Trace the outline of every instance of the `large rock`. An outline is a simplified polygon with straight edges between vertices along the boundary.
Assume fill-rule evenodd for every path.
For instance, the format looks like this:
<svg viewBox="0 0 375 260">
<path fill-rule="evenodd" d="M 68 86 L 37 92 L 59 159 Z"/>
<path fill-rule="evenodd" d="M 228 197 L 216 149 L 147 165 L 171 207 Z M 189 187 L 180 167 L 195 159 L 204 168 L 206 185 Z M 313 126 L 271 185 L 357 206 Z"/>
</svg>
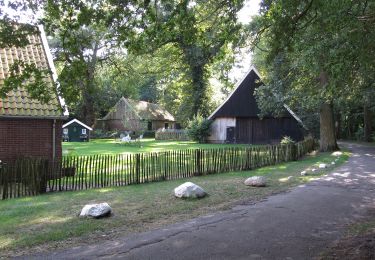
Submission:
<svg viewBox="0 0 375 260">
<path fill-rule="evenodd" d="M 93 204 L 85 205 L 81 211 L 80 216 L 81 217 L 89 217 L 98 218 L 105 217 L 110 215 L 112 210 L 108 203 L 101 203 L 97 204 Z"/>
<path fill-rule="evenodd" d="M 191 182 L 187 182 L 179 186 L 174 189 L 174 195 L 179 198 L 201 198 L 207 195 L 207 193 L 199 186 Z"/>
<path fill-rule="evenodd" d="M 262 176 L 254 176 L 249 178 L 244 181 L 244 184 L 248 186 L 261 187 L 265 187 L 266 185 L 266 178 Z"/>
<path fill-rule="evenodd" d="M 322 164 L 319 164 L 319 168 L 321 169 L 324 169 L 328 167 L 328 165 L 324 163 L 320 163 Z"/>
</svg>

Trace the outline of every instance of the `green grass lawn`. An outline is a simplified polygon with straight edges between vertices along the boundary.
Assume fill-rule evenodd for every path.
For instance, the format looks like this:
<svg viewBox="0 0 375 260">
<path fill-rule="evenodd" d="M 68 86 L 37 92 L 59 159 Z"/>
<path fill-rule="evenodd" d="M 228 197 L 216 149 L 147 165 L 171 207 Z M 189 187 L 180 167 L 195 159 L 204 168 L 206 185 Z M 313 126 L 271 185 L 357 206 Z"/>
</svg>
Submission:
<svg viewBox="0 0 375 260">
<path fill-rule="evenodd" d="M 93 139 L 88 142 L 63 142 L 63 155 L 81 156 L 82 155 L 110 154 L 124 154 L 146 152 L 156 152 L 174 150 L 191 149 L 200 148 L 204 149 L 229 147 L 248 146 L 243 144 L 200 144 L 196 142 L 190 141 L 157 141 L 154 139 L 142 139 L 140 148 L 139 145 L 133 143 L 131 144 L 121 144 L 114 139 Z"/>
<path fill-rule="evenodd" d="M 120 187 L 86 190 L 87 191 L 51 193 L 39 196 L 0 201 L 0 250 L 3 256 L 9 256 L 22 253 L 70 247 L 81 244 L 99 241 L 103 239 L 126 235 L 130 233 L 145 231 L 180 221 L 226 209 L 243 201 L 247 203 L 257 201 L 275 193 L 282 192 L 294 186 L 308 182 L 316 176 L 300 176 L 300 171 L 322 162 L 330 163 L 334 157 L 327 153 L 320 154 L 308 156 L 302 160 L 262 168 L 252 171 L 232 172 L 178 180 Z M 208 192 L 209 196 L 198 200 L 183 200 L 175 198 L 172 193 L 174 188 L 187 181 L 191 181 L 201 186 Z M 102 219 L 83 219 L 78 217 L 79 212 L 86 203 L 108 202 L 113 210 L 113 216 Z M 265 175 L 268 180 L 268 186 L 264 188 L 255 188 L 244 186 L 243 182 L 248 176 Z M 349 157 L 346 153 L 340 157 L 336 166 L 340 165 Z M 326 173 L 322 171 L 320 175 Z"/>
</svg>

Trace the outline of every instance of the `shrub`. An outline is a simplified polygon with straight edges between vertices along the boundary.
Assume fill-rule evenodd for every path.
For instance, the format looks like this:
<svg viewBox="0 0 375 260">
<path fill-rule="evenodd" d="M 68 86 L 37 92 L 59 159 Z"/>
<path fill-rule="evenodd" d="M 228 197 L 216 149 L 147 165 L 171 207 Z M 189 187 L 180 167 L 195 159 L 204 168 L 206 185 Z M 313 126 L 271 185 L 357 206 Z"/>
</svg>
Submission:
<svg viewBox="0 0 375 260">
<path fill-rule="evenodd" d="M 280 144 L 284 144 L 285 145 L 290 144 L 294 144 L 295 142 L 292 138 L 288 136 L 284 136 L 280 142 Z"/>
<path fill-rule="evenodd" d="M 210 120 L 206 119 L 199 115 L 196 115 L 190 122 L 189 120 L 187 131 L 188 129 L 188 134 L 192 140 L 197 141 L 200 143 L 205 143 L 207 140 L 207 138 L 210 134 L 210 129 L 212 122 L 212 120 Z"/>
<path fill-rule="evenodd" d="M 153 130 L 146 130 L 145 132 L 144 130 L 143 137 L 146 138 L 155 138 L 155 131 Z"/>
<path fill-rule="evenodd" d="M 116 131 L 107 131 L 100 129 L 95 129 L 90 133 L 90 137 L 93 139 L 110 138 L 115 138 L 119 136 L 120 134 L 120 132 Z"/>
</svg>

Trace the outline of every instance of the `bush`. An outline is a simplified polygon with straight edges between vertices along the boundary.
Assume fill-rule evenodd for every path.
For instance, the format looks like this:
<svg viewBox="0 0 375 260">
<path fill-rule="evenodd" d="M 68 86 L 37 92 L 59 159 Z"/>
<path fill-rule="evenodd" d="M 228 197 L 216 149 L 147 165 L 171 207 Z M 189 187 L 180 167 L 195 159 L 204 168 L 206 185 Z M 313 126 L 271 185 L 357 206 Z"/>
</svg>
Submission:
<svg viewBox="0 0 375 260">
<path fill-rule="evenodd" d="M 100 129 L 95 129 L 90 133 L 90 137 L 93 139 L 111 138 L 115 138 L 119 136 L 121 134 L 117 131 L 107 131 Z"/>
<path fill-rule="evenodd" d="M 148 131 L 144 131 L 143 136 L 145 138 L 155 138 L 155 131 L 153 130 L 146 130 Z"/>
<path fill-rule="evenodd" d="M 288 136 L 284 136 L 280 142 L 280 144 L 286 145 L 289 144 L 294 144 L 295 142 L 292 138 Z"/>
<path fill-rule="evenodd" d="M 188 134 L 192 140 L 197 141 L 200 143 L 205 143 L 207 140 L 207 138 L 210 134 L 210 129 L 212 122 L 212 120 L 205 119 L 201 116 L 199 115 L 194 117 L 190 122 L 189 120 L 187 131 L 188 129 Z"/>
</svg>

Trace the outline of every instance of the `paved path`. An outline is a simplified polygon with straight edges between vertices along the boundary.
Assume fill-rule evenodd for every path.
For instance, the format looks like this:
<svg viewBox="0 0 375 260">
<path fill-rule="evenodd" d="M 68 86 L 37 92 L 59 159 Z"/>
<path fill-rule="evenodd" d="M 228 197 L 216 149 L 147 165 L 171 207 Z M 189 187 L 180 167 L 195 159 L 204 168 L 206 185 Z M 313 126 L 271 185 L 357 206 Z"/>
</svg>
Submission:
<svg viewBox="0 0 375 260">
<path fill-rule="evenodd" d="M 342 235 L 346 225 L 369 214 L 370 210 L 375 208 L 375 147 L 369 147 L 347 144 L 354 153 L 348 163 L 321 179 L 296 188 L 290 192 L 273 196 L 262 202 L 252 205 L 238 206 L 229 211 L 199 218 L 160 229 L 94 245 L 79 247 L 50 254 L 47 258 L 56 259 L 92 259 L 96 258 L 143 259 L 310 259 L 315 257 L 331 243 Z M 35 258 L 45 257 L 40 255 Z"/>
</svg>

